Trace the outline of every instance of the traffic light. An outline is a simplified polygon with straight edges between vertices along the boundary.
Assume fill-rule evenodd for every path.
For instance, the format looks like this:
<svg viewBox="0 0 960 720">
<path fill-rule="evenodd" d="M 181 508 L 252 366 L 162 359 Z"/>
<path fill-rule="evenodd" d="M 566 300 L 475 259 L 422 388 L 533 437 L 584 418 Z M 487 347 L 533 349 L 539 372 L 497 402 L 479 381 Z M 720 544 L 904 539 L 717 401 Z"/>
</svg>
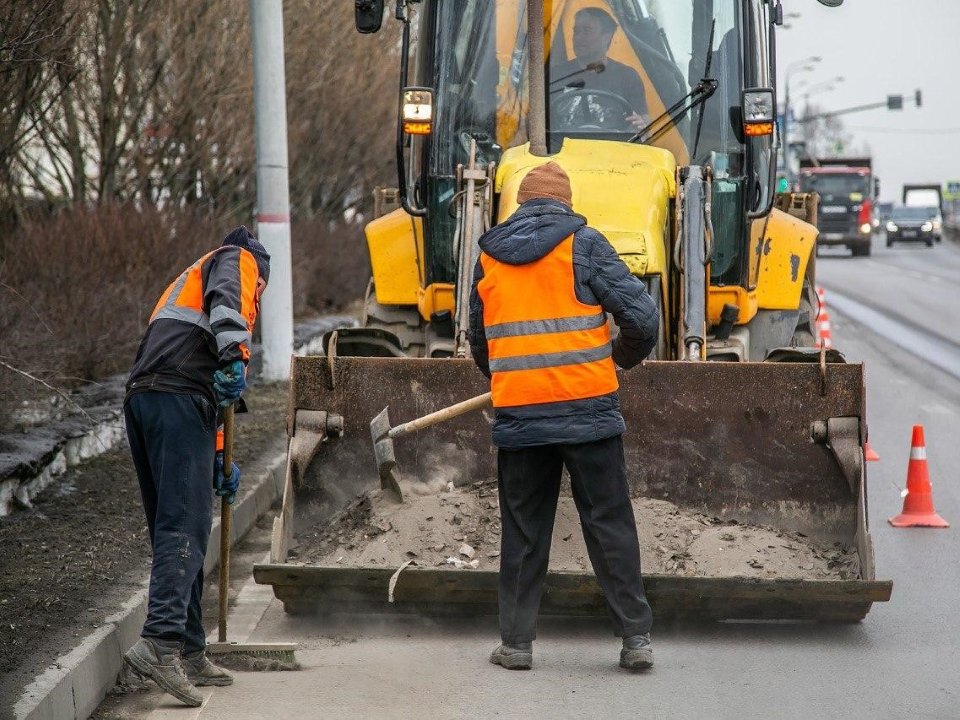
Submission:
<svg viewBox="0 0 960 720">
<path fill-rule="evenodd" d="M 893 110 L 899 110 L 903 108 L 903 95 L 888 95 L 887 100 L 887 105 L 888 109 Z"/>
<path fill-rule="evenodd" d="M 918 108 L 922 106 L 922 91 L 919 89 L 915 89 L 915 106 Z"/>
</svg>

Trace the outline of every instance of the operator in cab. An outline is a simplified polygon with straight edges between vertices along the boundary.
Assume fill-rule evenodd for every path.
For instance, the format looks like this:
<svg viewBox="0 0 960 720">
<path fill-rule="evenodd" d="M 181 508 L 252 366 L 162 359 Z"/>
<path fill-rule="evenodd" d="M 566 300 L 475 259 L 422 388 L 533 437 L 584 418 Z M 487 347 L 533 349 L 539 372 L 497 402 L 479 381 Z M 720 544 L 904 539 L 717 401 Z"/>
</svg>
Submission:
<svg viewBox="0 0 960 720">
<path fill-rule="evenodd" d="M 550 95 L 554 97 L 568 88 L 608 92 L 622 97 L 633 112 L 625 118 L 633 128 L 638 130 L 648 125 L 650 121 L 643 82 L 637 72 L 629 66 L 606 57 L 619 24 L 602 8 L 590 7 L 577 12 L 574 19 L 573 40 L 574 59 L 553 64 L 550 69 Z"/>
</svg>

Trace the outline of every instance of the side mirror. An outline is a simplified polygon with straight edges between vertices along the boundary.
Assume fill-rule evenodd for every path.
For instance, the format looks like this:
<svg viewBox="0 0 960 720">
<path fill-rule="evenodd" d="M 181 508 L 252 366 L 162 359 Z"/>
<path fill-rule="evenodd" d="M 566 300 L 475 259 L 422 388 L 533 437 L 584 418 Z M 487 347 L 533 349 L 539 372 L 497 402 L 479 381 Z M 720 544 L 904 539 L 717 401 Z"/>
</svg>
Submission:
<svg viewBox="0 0 960 720">
<path fill-rule="evenodd" d="M 874 198 L 879 197 L 880 191 L 880 183 L 879 178 L 873 178 L 873 194 Z"/>
<path fill-rule="evenodd" d="M 355 0 L 355 23 L 357 31 L 362 34 L 372 34 L 378 32 L 381 28 L 384 12 L 384 0 Z"/>
<path fill-rule="evenodd" d="M 774 200 L 776 189 L 776 150 L 774 146 L 775 110 L 775 98 L 773 88 L 748 88 L 743 91 L 741 99 L 744 139 L 747 146 L 747 174 L 748 180 L 747 199 L 747 217 L 752 219 L 764 216 L 769 212 Z"/>
<path fill-rule="evenodd" d="M 433 89 L 424 87 L 407 87 L 403 89 L 401 109 L 401 119 L 403 132 L 409 135 L 428 135 L 432 132 L 433 110 Z"/>
</svg>

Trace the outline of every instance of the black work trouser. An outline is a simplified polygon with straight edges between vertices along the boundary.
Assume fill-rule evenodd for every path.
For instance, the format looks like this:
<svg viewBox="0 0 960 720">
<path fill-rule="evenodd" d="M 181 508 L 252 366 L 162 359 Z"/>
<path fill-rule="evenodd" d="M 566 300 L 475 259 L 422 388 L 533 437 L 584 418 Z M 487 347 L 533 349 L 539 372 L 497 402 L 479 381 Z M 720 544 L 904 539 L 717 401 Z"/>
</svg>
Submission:
<svg viewBox="0 0 960 720">
<path fill-rule="evenodd" d="M 201 602 L 204 579 L 203 565 L 212 525 L 214 459 L 216 439 L 216 409 L 203 395 L 162 392 L 141 392 L 131 396 L 124 406 L 127 434 L 139 482 L 153 553 L 146 620 L 141 636 L 184 642 L 184 652 L 193 652 L 206 646 L 202 623 Z"/>
<path fill-rule="evenodd" d="M 604 594 L 617 636 L 626 637 L 650 632 L 653 617 L 642 584 L 638 535 L 626 477 L 622 437 L 616 437 L 589 443 L 538 446 L 519 450 L 500 450 L 498 454 L 499 493 L 502 528 L 499 585 L 499 618 L 502 641 L 507 644 L 530 642 L 536 638 L 536 620 L 546 573 L 563 467 L 568 470 L 590 560 Z"/>
</svg>

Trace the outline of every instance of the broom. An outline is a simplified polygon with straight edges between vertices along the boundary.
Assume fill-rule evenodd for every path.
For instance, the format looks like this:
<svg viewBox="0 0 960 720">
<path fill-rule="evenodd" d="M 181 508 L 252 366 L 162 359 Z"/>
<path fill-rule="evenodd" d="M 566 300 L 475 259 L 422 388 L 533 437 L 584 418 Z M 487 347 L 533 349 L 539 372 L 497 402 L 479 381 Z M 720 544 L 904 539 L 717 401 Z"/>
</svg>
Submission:
<svg viewBox="0 0 960 720">
<path fill-rule="evenodd" d="M 240 643 L 227 641 L 227 621 L 229 581 L 231 519 L 231 506 L 224 495 L 221 499 L 220 551 L 218 613 L 218 642 L 207 644 L 206 653 L 217 656 L 218 663 L 232 665 L 244 670 L 293 670 L 300 668 L 295 656 L 296 643 Z M 234 429 L 234 406 L 230 405 L 224 412 L 224 469 L 232 473 Z"/>
</svg>

